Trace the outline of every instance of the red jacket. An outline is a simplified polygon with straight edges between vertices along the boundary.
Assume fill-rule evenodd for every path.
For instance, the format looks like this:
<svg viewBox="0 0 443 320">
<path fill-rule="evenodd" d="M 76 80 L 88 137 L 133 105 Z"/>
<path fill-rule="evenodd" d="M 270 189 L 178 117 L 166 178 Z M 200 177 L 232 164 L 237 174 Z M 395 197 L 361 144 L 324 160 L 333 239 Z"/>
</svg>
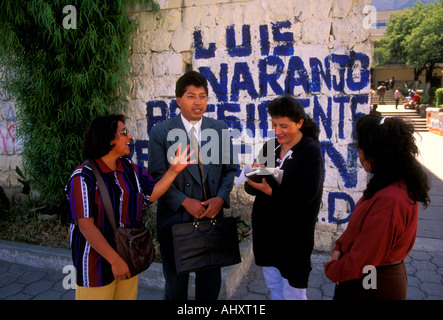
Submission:
<svg viewBox="0 0 443 320">
<path fill-rule="evenodd" d="M 341 282 L 362 277 L 364 275 L 362 271 L 364 267 L 368 265 L 377 266 L 388 265 L 405 258 L 412 249 L 415 242 L 417 228 L 418 210 L 418 204 L 409 197 L 405 183 L 400 181 L 390 185 L 379 191 L 369 200 L 360 199 L 355 207 L 347 228 L 337 240 L 335 250 L 341 251 L 342 255 L 339 260 L 325 262 L 325 274 L 332 282 Z"/>
</svg>

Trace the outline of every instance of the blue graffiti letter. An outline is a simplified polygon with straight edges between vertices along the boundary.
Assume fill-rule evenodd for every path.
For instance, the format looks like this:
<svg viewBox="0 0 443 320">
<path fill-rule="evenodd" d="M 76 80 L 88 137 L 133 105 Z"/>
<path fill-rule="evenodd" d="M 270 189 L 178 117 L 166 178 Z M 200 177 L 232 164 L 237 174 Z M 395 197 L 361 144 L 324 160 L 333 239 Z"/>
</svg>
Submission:
<svg viewBox="0 0 443 320">
<path fill-rule="evenodd" d="M 258 97 L 258 94 L 255 88 L 254 82 L 248 64 L 245 62 L 236 62 L 234 69 L 234 75 L 232 79 L 231 90 L 231 101 L 238 101 L 239 97 L 239 90 L 247 90 L 251 98 L 254 99 Z"/>
<path fill-rule="evenodd" d="M 228 79 L 228 66 L 225 62 L 220 65 L 220 81 L 218 82 L 215 76 L 209 67 L 199 67 L 200 73 L 207 79 L 216 95 L 218 101 L 223 102 L 228 102 L 228 89 L 227 85 Z"/>
<path fill-rule="evenodd" d="M 347 77 L 346 81 L 348 86 L 351 90 L 356 91 L 364 89 L 368 85 L 370 76 L 369 63 L 369 57 L 362 53 L 351 51 L 350 56 L 350 65 L 348 68 Z M 360 75 L 357 77 L 361 79 L 358 83 L 354 81 L 353 72 L 354 72 L 353 68 L 356 61 L 360 61 L 361 66 L 360 67 Z"/>
<path fill-rule="evenodd" d="M 165 101 L 157 100 L 153 100 L 146 103 L 147 107 L 147 123 L 148 121 L 147 132 L 149 136 L 152 127 L 158 123 L 165 121 L 167 115 L 168 107 Z M 159 112 L 155 112 L 156 109 L 160 111 L 160 115 L 156 115 L 154 114 Z"/>
<path fill-rule="evenodd" d="M 269 37 L 268 26 L 266 25 L 260 25 L 259 29 L 260 35 L 260 39 L 261 55 L 265 56 L 269 55 L 270 46 Z"/>
<path fill-rule="evenodd" d="M 285 83 L 285 92 L 287 93 L 294 94 L 294 86 L 302 86 L 305 92 L 309 92 L 309 85 L 308 74 L 304 66 L 302 59 L 298 56 L 292 56 L 289 61 L 288 66 L 287 77 Z M 299 77 L 296 78 L 295 75 L 296 71 L 298 73 Z"/>
<path fill-rule="evenodd" d="M 321 121 L 325 130 L 326 135 L 328 139 L 331 139 L 332 135 L 332 116 L 331 97 L 328 97 L 328 103 L 326 111 L 326 113 L 324 112 L 322 107 L 320 104 L 316 95 L 314 95 L 314 100 L 313 117 L 317 122 L 319 124 L 321 119 Z"/>
<path fill-rule="evenodd" d="M 243 25 L 242 30 L 242 44 L 238 46 L 236 45 L 235 32 L 234 26 L 230 26 L 226 28 L 226 44 L 228 53 L 230 57 L 244 57 L 250 55 L 252 51 L 251 43 L 250 26 L 248 25 Z"/>
<path fill-rule="evenodd" d="M 274 94 L 280 95 L 284 93 L 283 89 L 277 81 L 284 72 L 284 63 L 279 57 L 275 56 L 270 56 L 260 60 L 258 64 L 259 70 L 259 79 L 260 97 L 264 97 L 268 95 L 268 83 L 272 89 L 276 93 Z M 271 73 L 268 73 L 267 66 L 275 66 L 275 71 Z"/>
<path fill-rule="evenodd" d="M 283 21 L 272 23 L 272 29 L 273 37 L 274 41 L 279 42 L 283 42 L 286 44 L 276 46 L 274 49 L 274 55 L 287 56 L 293 56 L 294 52 L 293 44 L 294 40 L 293 34 L 290 32 L 281 33 L 282 28 L 291 28 L 291 23 L 288 19 L 287 21 Z"/>
<path fill-rule="evenodd" d="M 355 205 L 354 201 L 351 197 L 351 196 L 345 193 L 341 192 L 330 192 L 328 196 L 328 222 L 330 223 L 343 224 L 348 222 L 353 211 Z M 348 213 L 349 213 L 347 217 L 343 219 L 338 219 L 338 218 L 334 216 L 335 210 L 335 204 L 336 200 L 341 200 L 345 201 L 349 203 L 349 209 Z"/>
<path fill-rule="evenodd" d="M 339 81 L 337 81 L 337 77 L 334 75 L 332 80 L 333 80 L 332 86 L 335 91 L 343 92 L 344 90 L 344 75 L 346 68 L 349 64 L 349 56 L 345 55 L 332 54 L 331 57 L 332 63 L 337 63 L 339 66 L 338 70 L 339 72 Z"/>
<path fill-rule="evenodd" d="M 215 57 L 215 50 L 216 48 L 215 43 L 210 43 L 208 49 L 203 48 L 203 44 L 201 30 L 198 28 L 196 28 L 193 34 L 195 51 L 195 58 L 198 59 L 208 59 L 214 57 Z"/>
<path fill-rule="evenodd" d="M 226 111 L 235 113 L 239 113 L 240 111 L 240 105 L 235 103 L 221 103 L 217 105 L 217 119 L 219 120 L 223 120 L 228 126 L 228 127 L 242 131 L 240 119 L 234 116 L 230 115 L 225 115 Z"/>
<path fill-rule="evenodd" d="M 349 103 L 350 99 L 350 96 L 346 95 L 340 95 L 338 96 L 334 96 L 333 99 L 334 103 L 338 103 L 339 105 L 339 125 L 338 123 L 339 128 L 338 137 L 341 139 L 345 139 L 344 133 L 345 117 L 345 103 Z"/>
<path fill-rule="evenodd" d="M 357 183 L 357 148 L 353 142 L 347 146 L 347 154 L 348 152 L 347 160 L 345 160 L 338 150 L 334 147 L 331 141 L 322 141 L 321 144 L 322 153 L 328 155 L 337 169 L 342 179 L 345 183 L 345 188 L 352 188 L 356 187 Z"/>
<path fill-rule="evenodd" d="M 321 85 L 320 76 L 321 76 L 329 91 L 331 88 L 331 78 L 330 69 L 329 56 L 327 56 L 324 61 L 324 70 L 320 60 L 316 58 L 310 58 L 310 64 L 312 76 L 312 81 L 310 85 L 310 91 L 313 93 L 321 93 Z"/>
</svg>

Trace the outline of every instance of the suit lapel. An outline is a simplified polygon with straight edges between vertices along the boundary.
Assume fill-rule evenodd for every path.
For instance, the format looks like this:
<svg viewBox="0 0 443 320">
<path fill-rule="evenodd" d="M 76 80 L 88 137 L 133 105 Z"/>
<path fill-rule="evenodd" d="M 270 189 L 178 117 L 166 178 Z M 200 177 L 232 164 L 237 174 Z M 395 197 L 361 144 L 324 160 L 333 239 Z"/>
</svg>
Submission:
<svg viewBox="0 0 443 320">
<path fill-rule="evenodd" d="M 181 118 L 181 114 L 179 114 L 173 118 L 171 122 L 171 124 L 169 130 L 177 129 L 182 130 L 185 134 L 187 140 L 186 141 L 186 145 L 182 145 L 181 151 L 183 152 L 183 151 L 190 142 L 189 138 L 187 134 Z M 187 171 L 201 186 L 201 181 L 199 172 L 197 164 L 191 164 L 186 167 L 184 171 Z M 173 141 L 168 141 L 168 147 L 171 147 L 175 142 Z"/>
<path fill-rule="evenodd" d="M 210 129 L 214 127 L 213 124 L 212 120 L 211 122 L 207 117 L 202 117 L 202 122 L 201 129 L 202 133 L 205 129 Z M 208 174 L 208 173 L 213 165 L 211 163 L 207 163 L 203 165 L 204 177 L 204 181 L 206 181 Z M 208 143 L 209 138 L 208 140 L 201 141 L 201 148 Z M 219 139 L 221 138 L 220 136 Z"/>
</svg>

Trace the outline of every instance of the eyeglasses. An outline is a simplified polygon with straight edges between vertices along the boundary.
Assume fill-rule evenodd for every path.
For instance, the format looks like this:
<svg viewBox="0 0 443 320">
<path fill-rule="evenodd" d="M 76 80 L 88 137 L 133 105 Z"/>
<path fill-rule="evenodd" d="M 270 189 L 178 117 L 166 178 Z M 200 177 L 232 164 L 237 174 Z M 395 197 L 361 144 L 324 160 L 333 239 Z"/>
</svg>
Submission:
<svg viewBox="0 0 443 320">
<path fill-rule="evenodd" d="M 126 129 L 125 129 L 122 131 L 118 133 L 121 134 L 125 136 L 127 136 L 129 133 L 130 132 Z"/>
</svg>

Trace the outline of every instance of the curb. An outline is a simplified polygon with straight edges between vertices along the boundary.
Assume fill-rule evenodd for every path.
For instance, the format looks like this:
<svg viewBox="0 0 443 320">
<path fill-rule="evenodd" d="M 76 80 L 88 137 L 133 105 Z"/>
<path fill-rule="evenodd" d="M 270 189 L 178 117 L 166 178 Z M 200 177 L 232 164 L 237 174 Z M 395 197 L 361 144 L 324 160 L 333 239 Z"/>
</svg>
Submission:
<svg viewBox="0 0 443 320">
<path fill-rule="evenodd" d="M 66 266 L 72 265 L 71 251 L 66 249 L 55 248 L 16 242 L 0 240 L 0 260 L 8 262 L 36 268 L 52 270 L 58 272 L 69 273 L 63 271 Z M 250 237 L 240 242 L 240 249 L 242 258 L 242 262 L 236 265 L 222 268 L 222 288 L 220 294 L 220 299 L 227 299 L 232 296 L 240 283 L 241 278 L 246 274 L 252 261 L 252 241 Z M 162 268 L 162 264 L 153 262 L 147 270 L 139 274 L 139 287 L 149 288 L 157 290 L 164 290 L 165 283 Z M 190 273 L 190 297 L 194 291 L 195 273 Z"/>
<path fill-rule="evenodd" d="M 62 270 L 67 265 L 72 265 L 72 261 L 71 252 L 68 250 L 41 246 L 9 241 L 0 240 L 0 260 L 18 264 L 25 265 L 36 268 L 56 270 Z"/>
<path fill-rule="evenodd" d="M 251 264 L 254 259 L 252 248 L 252 236 L 248 236 L 248 237 L 241 241 L 240 244 L 241 263 L 233 266 L 222 268 L 222 289 L 220 295 L 220 299 L 226 300 L 231 298 L 240 284 L 242 279 L 246 274 L 250 268 Z"/>
</svg>

